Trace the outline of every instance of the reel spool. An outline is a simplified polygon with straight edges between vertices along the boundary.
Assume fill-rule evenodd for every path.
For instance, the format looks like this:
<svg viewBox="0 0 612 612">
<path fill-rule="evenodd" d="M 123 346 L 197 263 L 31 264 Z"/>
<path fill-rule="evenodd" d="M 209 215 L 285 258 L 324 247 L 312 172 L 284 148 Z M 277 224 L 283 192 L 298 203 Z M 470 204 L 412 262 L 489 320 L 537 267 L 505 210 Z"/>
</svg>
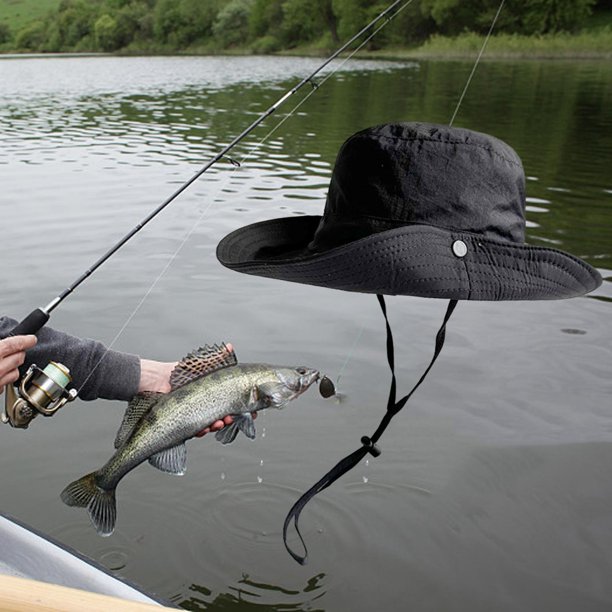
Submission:
<svg viewBox="0 0 612 612">
<path fill-rule="evenodd" d="M 78 393 L 75 389 L 66 388 L 72 380 L 69 369 L 62 364 L 50 361 L 43 371 L 35 365 L 31 365 L 16 390 L 11 384 L 7 385 L 4 412 L 0 416 L 1 422 L 10 424 L 14 428 L 27 428 L 34 417 L 39 413 L 45 416 L 52 416 L 66 403 L 75 399 Z"/>
</svg>

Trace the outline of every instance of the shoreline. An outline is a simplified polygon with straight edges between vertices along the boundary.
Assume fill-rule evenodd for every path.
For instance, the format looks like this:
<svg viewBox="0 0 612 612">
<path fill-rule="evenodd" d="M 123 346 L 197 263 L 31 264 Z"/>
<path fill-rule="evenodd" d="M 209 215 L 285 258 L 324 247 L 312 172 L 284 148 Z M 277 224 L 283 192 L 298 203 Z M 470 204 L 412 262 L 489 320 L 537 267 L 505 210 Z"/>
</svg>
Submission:
<svg viewBox="0 0 612 612">
<path fill-rule="evenodd" d="M 528 61 L 532 60 L 549 61 L 612 61 L 612 29 L 599 32 L 599 37 L 574 35 L 557 35 L 550 37 L 537 37 L 499 36 L 490 40 L 481 61 Z M 107 57 L 127 57 L 212 56 L 316 57 L 321 58 L 329 56 L 334 50 L 310 45 L 268 53 L 259 53 L 246 46 L 219 50 L 195 46 L 185 49 L 126 48 L 115 52 L 97 52 L 93 51 L 75 52 L 28 52 L 0 51 L 0 59 Z M 435 37 L 417 48 L 400 47 L 371 50 L 361 50 L 355 57 L 362 59 L 396 61 L 436 60 L 443 61 L 472 61 L 482 48 L 483 37 L 467 33 L 455 38 Z M 338 57 L 347 57 L 350 51 Z"/>
<path fill-rule="evenodd" d="M 219 52 L 200 52 L 193 50 L 189 51 L 155 52 L 136 51 L 112 53 L 84 52 L 22 53 L 0 53 L 0 60 L 81 58 L 112 57 L 120 58 L 139 57 L 218 57 L 222 56 L 233 57 L 294 57 L 323 58 L 329 54 L 310 51 L 290 51 L 268 54 L 226 50 Z M 353 57 L 363 60 L 398 61 L 456 61 L 460 62 L 473 61 L 478 53 L 457 53 L 451 54 L 402 51 L 371 51 L 361 53 Z M 572 61 L 583 62 L 592 61 L 603 62 L 612 60 L 612 51 L 605 53 L 553 54 L 537 54 L 499 53 L 482 55 L 481 62 L 496 61 Z M 349 54 L 343 55 L 338 58 L 344 58 Z"/>
<path fill-rule="evenodd" d="M 504 53 L 499 52 L 490 54 L 484 53 L 480 60 L 481 62 L 492 61 L 592 61 L 608 61 L 612 59 L 612 51 L 603 53 L 593 52 L 586 52 L 573 54 L 551 53 L 541 53 L 533 54 L 508 52 Z M 470 52 L 449 54 L 430 52 L 404 52 L 394 53 L 383 51 L 385 52 L 372 52 L 363 54 L 361 59 L 375 59 L 401 61 L 433 60 L 448 61 L 474 61 L 478 51 Z"/>
</svg>

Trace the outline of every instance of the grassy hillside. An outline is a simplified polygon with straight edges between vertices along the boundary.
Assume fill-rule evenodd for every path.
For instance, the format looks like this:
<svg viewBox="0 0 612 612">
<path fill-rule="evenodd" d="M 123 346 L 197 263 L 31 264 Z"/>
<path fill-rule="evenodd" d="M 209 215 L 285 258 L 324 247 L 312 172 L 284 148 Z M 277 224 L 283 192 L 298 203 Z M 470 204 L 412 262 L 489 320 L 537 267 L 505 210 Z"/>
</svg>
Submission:
<svg viewBox="0 0 612 612">
<path fill-rule="evenodd" d="M 56 9 L 59 5 L 61 0 L 0 0 L 0 23 L 6 24 L 13 32 L 18 30 L 29 23 L 45 16 L 51 10 Z"/>
</svg>

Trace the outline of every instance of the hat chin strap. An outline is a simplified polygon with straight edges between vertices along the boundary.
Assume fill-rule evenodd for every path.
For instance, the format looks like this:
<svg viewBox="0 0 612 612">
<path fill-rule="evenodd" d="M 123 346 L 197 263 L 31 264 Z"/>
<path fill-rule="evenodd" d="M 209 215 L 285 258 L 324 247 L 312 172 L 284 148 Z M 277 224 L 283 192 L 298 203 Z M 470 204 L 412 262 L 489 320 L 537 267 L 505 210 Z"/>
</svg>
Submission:
<svg viewBox="0 0 612 612">
<path fill-rule="evenodd" d="M 383 295 L 376 295 L 385 318 L 387 337 L 387 356 L 392 375 L 391 383 L 386 412 L 374 434 L 370 437 L 364 435 L 361 439 L 362 446 L 339 462 L 322 478 L 300 497 L 290 510 L 284 522 L 283 531 L 283 538 L 285 546 L 290 555 L 299 563 L 303 565 L 307 562 L 308 552 L 305 542 L 300 532 L 298 523 L 301 512 L 309 501 L 316 495 L 328 487 L 343 475 L 357 465 L 365 455 L 369 453 L 374 457 L 378 457 L 382 453 L 376 444 L 393 418 L 405 405 L 425 379 L 438 357 L 444 345 L 447 323 L 457 305 L 457 299 L 450 300 L 441 326 L 436 335 L 435 348 L 433 356 L 427 368 L 410 392 L 399 400 L 396 400 L 396 382 L 394 358 L 394 346 L 392 333 L 387 314 L 385 301 Z M 303 556 L 293 551 L 287 542 L 287 530 L 292 520 L 304 550 Z"/>
</svg>

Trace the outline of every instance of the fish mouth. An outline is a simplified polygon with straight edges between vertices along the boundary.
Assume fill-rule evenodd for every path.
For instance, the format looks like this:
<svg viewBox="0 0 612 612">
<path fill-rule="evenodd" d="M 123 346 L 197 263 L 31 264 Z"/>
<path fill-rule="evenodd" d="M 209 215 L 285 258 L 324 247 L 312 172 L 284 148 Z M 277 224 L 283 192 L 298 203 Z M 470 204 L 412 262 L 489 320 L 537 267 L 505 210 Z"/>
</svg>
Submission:
<svg viewBox="0 0 612 612">
<path fill-rule="evenodd" d="M 307 390 L 312 384 L 316 382 L 321 378 L 321 374 L 318 370 L 314 370 L 311 368 L 299 368 L 304 370 L 303 374 L 301 374 L 300 381 L 300 391 L 303 392 Z"/>
<path fill-rule="evenodd" d="M 281 393 L 283 401 L 277 402 L 276 408 L 281 408 L 290 401 L 295 399 L 301 395 L 311 387 L 315 382 L 319 380 L 321 376 L 319 371 L 308 367 L 300 366 L 291 368 L 291 373 L 283 373 L 282 369 L 277 370 L 277 375 L 282 385 L 283 389 Z"/>
<path fill-rule="evenodd" d="M 299 383 L 299 387 L 298 394 L 300 394 L 307 390 L 312 384 L 318 381 L 322 377 L 319 371 L 315 369 L 304 367 L 299 367 L 295 369 L 300 375 Z"/>
</svg>

